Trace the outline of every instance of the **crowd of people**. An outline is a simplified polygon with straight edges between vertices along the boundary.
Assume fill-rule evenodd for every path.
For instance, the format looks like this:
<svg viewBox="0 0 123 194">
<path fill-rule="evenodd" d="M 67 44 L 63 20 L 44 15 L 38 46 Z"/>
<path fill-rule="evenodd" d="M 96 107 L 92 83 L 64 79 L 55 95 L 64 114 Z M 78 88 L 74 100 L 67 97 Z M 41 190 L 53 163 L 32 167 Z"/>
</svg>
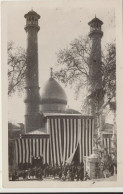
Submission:
<svg viewBox="0 0 123 194">
<path fill-rule="evenodd" d="M 72 164 L 68 164 L 51 166 L 47 164 L 41 165 L 43 166 L 36 167 L 32 167 L 26 170 L 15 170 L 10 176 L 10 180 L 14 181 L 17 180 L 43 180 L 49 178 L 65 181 L 67 180 L 70 181 L 82 181 L 90 179 L 87 172 L 86 172 L 84 176 L 84 163 L 82 163 L 78 165 Z"/>
<path fill-rule="evenodd" d="M 63 181 L 67 181 L 65 180 L 72 181 L 82 181 L 89 180 L 90 178 L 87 172 L 84 172 L 84 164 L 83 162 L 80 164 L 73 162 L 70 164 L 65 163 L 63 166 L 63 164 L 59 165 L 52 166 L 47 164 L 43 164 L 43 160 L 42 158 L 39 160 L 31 160 L 33 161 L 32 164 L 28 164 L 26 163 L 22 164 L 22 163 L 17 167 L 19 168 L 13 171 L 13 172 L 9 174 L 9 180 L 15 181 L 18 180 L 46 180 L 47 178 L 60 180 Z M 95 171 L 95 177 L 98 178 L 106 178 L 111 176 L 115 173 L 114 170 L 114 163 L 113 163 L 109 160 L 108 159 L 108 164 L 103 162 L 103 163 L 104 164 L 99 166 L 99 163 L 97 163 Z M 117 169 L 116 166 L 115 169 Z"/>
</svg>

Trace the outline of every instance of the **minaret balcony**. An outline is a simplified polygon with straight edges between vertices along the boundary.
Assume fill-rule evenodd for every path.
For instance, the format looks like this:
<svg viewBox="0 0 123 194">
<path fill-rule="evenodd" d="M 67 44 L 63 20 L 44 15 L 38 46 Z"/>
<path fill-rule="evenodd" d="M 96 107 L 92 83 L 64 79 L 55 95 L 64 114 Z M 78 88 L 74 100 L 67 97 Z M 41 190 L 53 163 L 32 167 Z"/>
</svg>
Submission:
<svg viewBox="0 0 123 194">
<path fill-rule="evenodd" d="M 30 23 L 32 24 L 27 24 L 24 29 L 27 31 L 32 29 L 32 30 L 36 29 L 34 30 L 38 31 L 40 30 L 40 27 L 36 24 L 34 24 Z"/>
<path fill-rule="evenodd" d="M 98 34 L 101 38 L 103 36 L 103 32 L 100 30 L 95 29 L 95 30 L 90 31 L 89 36 L 90 37 L 94 36 L 92 35 L 97 35 Z"/>
</svg>

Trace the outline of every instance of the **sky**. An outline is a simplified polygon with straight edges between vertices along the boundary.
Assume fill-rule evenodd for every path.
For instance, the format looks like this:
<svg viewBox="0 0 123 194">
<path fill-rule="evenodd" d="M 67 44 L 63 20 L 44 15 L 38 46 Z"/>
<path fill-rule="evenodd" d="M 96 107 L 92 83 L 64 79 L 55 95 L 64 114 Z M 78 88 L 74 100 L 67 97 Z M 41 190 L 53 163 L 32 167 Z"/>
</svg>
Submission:
<svg viewBox="0 0 123 194">
<path fill-rule="evenodd" d="M 7 14 L 7 40 L 12 41 L 18 46 L 20 46 L 26 49 L 26 33 L 24 29 L 26 22 L 24 16 L 26 13 L 32 9 L 38 13 L 41 17 L 39 21 L 40 30 L 38 33 L 38 47 L 39 69 L 39 81 L 40 91 L 42 91 L 43 86 L 50 76 L 50 69 L 52 66 L 55 72 L 55 66 L 57 62 L 57 58 L 56 53 L 61 49 L 63 49 L 70 45 L 69 43 L 80 36 L 85 36 L 89 33 L 89 29 L 88 22 L 94 18 L 96 13 L 96 17 L 103 21 L 102 31 L 105 33 L 102 39 L 102 49 L 104 49 L 106 43 L 112 42 L 115 38 L 115 13 L 113 8 L 104 6 L 97 7 L 96 5 L 90 6 L 84 5 L 82 0 L 80 4 L 73 4 L 68 1 L 57 1 L 52 1 L 42 1 L 12 2 L 6 4 Z M 8 103 L 8 116 L 9 120 L 16 122 L 24 122 L 25 107 L 23 102 L 24 96 L 19 96 L 16 94 L 9 98 Z M 76 100 L 74 90 L 68 86 L 69 87 L 64 87 L 64 85 L 60 83 L 65 90 L 68 97 L 68 103 L 69 107 L 78 110 L 80 110 L 81 103 L 80 99 Z"/>
</svg>

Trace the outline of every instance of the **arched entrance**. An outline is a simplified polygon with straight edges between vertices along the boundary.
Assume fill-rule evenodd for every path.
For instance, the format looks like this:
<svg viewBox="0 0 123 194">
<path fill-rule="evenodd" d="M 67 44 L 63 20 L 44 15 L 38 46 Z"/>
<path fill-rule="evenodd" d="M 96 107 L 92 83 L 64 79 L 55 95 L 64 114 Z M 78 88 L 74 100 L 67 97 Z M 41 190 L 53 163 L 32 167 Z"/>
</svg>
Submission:
<svg viewBox="0 0 123 194">
<path fill-rule="evenodd" d="M 78 145 L 73 158 L 72 163 L 76 164 L 74 165 L 79 165 L 80 163 L 80 152 L 79 145 Z"/>
<path fill-rule="evenodd" d="M 39 167 L 43 165 L 43 157 L 39 156 L 41 157 L 32 157 L 32 167 Z"/>
</svg>

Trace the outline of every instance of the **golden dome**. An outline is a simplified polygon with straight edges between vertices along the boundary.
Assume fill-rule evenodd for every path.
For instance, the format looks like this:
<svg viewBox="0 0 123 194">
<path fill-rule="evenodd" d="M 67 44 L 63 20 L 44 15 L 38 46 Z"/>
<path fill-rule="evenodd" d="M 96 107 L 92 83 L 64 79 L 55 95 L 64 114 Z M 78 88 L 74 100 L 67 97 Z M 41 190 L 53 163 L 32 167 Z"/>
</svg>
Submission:
<svg viewBox="0 0 123 194">
<path fill-rule="evenodd" d="M 57 105 L 55 104 L 59 105 L 60 108 L 63 105 L 65 105 L 66 107 L 67 103 L 67 98 L 66 94 L 64 90 L 60 85 L 55 79 L 51 77 L 46 83 L 44 87 L 43 91 L 41 95 L 41 105 L 48 105 L 49 107 L 49 111 L 52 105 Z M 57 106 L 54 106 L 54 110 L 55 108 Z M 52 109 L 53 111 L 53 108 Z"/>
</svg>

